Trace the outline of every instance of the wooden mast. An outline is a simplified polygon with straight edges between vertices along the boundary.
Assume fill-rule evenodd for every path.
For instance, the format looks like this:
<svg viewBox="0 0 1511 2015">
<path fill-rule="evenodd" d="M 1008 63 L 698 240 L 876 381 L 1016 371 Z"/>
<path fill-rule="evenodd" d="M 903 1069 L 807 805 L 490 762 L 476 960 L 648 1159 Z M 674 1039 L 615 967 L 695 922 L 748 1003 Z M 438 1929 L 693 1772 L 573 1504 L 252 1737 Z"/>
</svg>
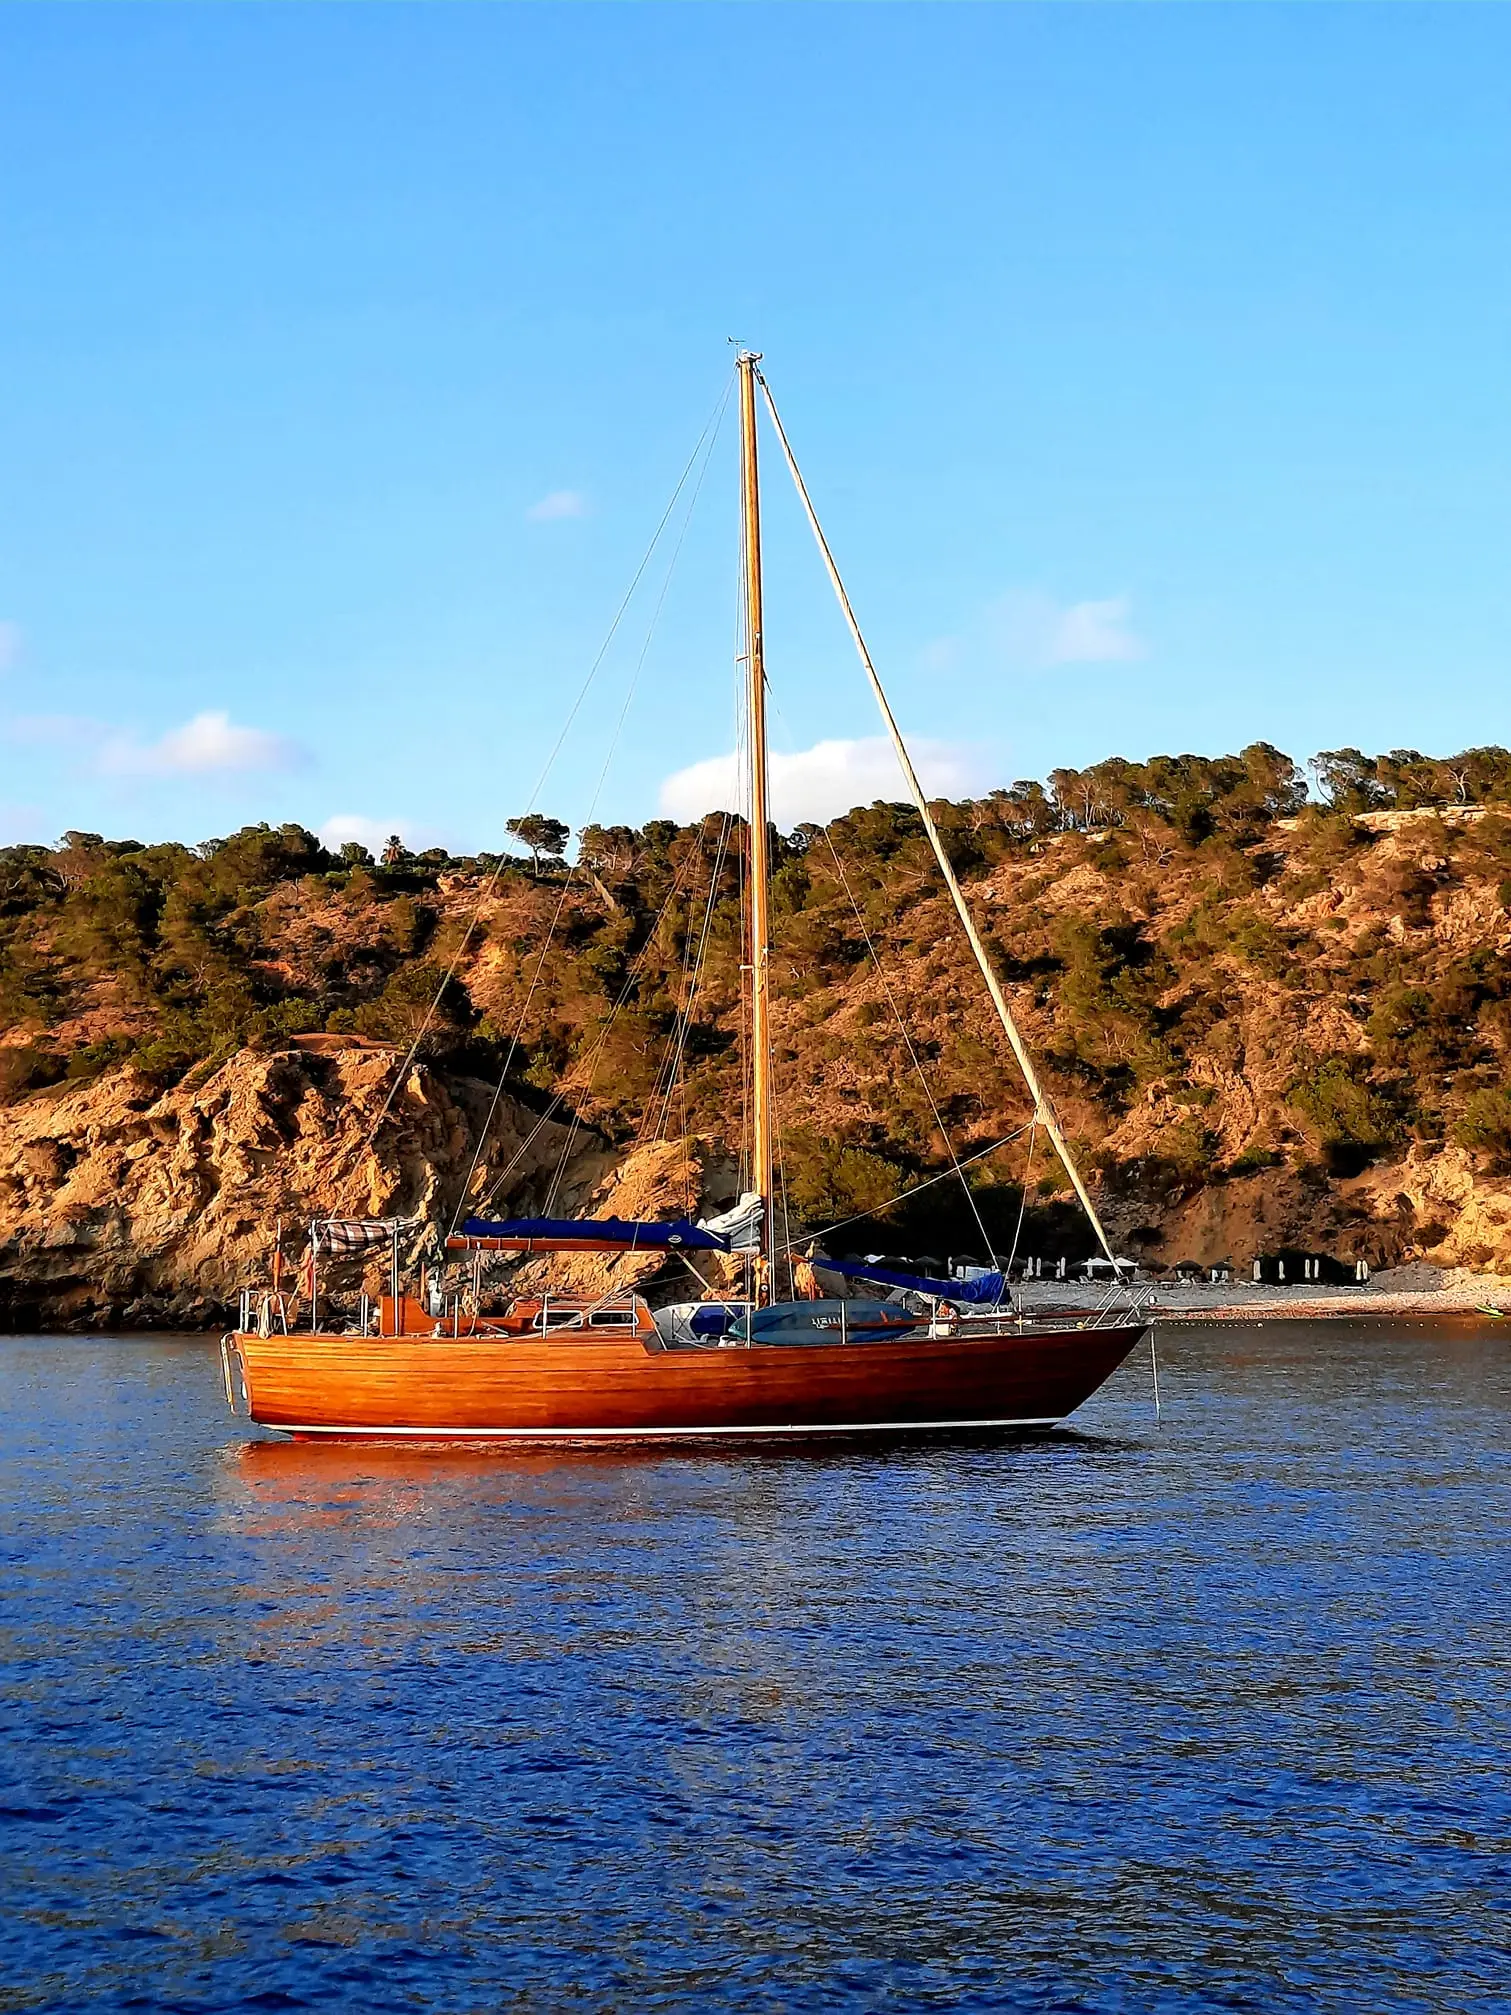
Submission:
<svg viewBox="0 0 1511 2015">
<path fill-rule="evenodd" d="M 740 395 L 741 462 L 746 688 L 750 775 L 748 859 L 750 937 L 752 1088 L 752 1186 L 764 1200 L 757 1300 L 769 1300 L 773 1285 L 775 1241 L 771 1059 L 768 970 L 770 865 L 760 508 L 756 423 L 756 379 L 760 353 L 742 352 L 737 358 Z"/>
</svg>

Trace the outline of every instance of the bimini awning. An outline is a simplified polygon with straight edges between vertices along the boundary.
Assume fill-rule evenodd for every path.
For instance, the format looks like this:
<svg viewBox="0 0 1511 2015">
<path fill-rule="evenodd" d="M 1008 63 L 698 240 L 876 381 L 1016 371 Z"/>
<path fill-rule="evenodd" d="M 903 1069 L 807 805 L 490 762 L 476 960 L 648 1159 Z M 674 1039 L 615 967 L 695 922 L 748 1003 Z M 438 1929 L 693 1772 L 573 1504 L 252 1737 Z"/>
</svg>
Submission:
<svg viewBox="0 0 1511 2015">
<path fill-rule="evenodd" d="M 698 1249 L 725 1252 L 731 1249 L 728 1238 L 685 1219 L 669 1222 L 638 1222 L 610 1217 L 602 1219 L 527 1218 L 503 1220 L 465 1219 L 460 1234 L 448 1237 L 446 1243 L 449 1250 L 493 1250 L 525 1253 L 587 1251 L 602 1252 Z"/>
<path fill-rule="evenodd" d="M 991 1272 L 969 1280 L 941 1279 L 861 1261 L 821 1258 L 814 1262 L 819 1269 L 838 1273 L 848 1278 L 886 1285 L 927 1296 L 965 1305 L 997 1305 L 1007 1295 L 1007 1280 L 1001 1272 Z"/>
<path fill-rule="evenodd" d="M 359 1219 L 332 1218 L 313 1221 L 311 1227 L 311 1244 L 317 1252 L 351 1253 L 386 1244 L 396 1237 L 419 1230 L 425 1221 L 422 1216 L 409 1218 Z"/>
</svg>

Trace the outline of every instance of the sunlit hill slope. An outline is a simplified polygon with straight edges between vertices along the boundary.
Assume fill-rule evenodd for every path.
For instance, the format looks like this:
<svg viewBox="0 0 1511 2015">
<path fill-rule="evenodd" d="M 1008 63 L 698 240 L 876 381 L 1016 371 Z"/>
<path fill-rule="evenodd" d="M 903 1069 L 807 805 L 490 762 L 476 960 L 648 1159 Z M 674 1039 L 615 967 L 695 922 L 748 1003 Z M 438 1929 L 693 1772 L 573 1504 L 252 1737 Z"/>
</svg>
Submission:
<svg viewBox="0 0 1511 2015">
<path fill-rule="evenodd" d="M 272 1244 L 318 1212 L 423 1212 L 448 1223 L 465 1195 L 498 1208 L 577 1207 L 628 1182 L 644 1208 L 726 1200 L 738 1184 L 743 1084 L 739 823 L 716 815 L 693 827 L 587 828 L 569 869 L 550 821 L 530 829 L 538 858 L 330 855 L 303 829 L 254 827 L 194 849 L 70 834 L 60 847 L 0 851 L 0 1292 L 10 1322 L 213 1321 Z M 1511 1269 L 1511 913 L 1511 756 L 1494 748 L 1443 761 L 1342 751 L 1317 759 L 1318 802 L 1289 758 L 1262 744 L 1231 758 L 1112 762 L 938 810 L 951 850 L 1055 1098 L 1123 1248 L 1152 1262 L 1234 1260 L 1292 1245 L 1386 1265 L 1410 1257 Z M 1010 1247 L 1027 1183 L 1022 1251 L 1087 1252 L 1058 1171 L 1022 1137 L 970 1165 L 975 1211 L 954 1179 L 917 1186 L 1024 1126 L 1028 1109 L 912 811 L 881 804 L 779 838 L 774 891 L 777 1060 L 785 1212 L 794 1230 L 832 1231 L 832 1248 L 962 1254 Z"/>
</svg>

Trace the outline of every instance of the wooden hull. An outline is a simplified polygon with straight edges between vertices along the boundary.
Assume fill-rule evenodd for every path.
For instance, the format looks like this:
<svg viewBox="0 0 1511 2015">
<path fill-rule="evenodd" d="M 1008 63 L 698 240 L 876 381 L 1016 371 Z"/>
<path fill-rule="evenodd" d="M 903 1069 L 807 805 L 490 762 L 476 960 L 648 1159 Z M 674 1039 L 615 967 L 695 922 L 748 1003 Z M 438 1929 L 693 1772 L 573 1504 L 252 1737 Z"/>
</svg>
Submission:
<svg viewBox="0 0 1511 2015">
<path fill-rule="evenodd" d="M 266 1427 L 300 1436 L 575 1440 L 900 1432 L 978 1427 L 1050 1427 L 1074 1411 L 1110 1377 L 1148 1330 L 1144 1321 L 1099 1328 L 1020 1331 L 946 1339 L 916 1337 L 859 1344 L 663 1352 L 633 1338 L 589 1337 L 542 1340 L 237 1334 L 226 1341 L 228 1398 L 239 1375 L 251 1419 Z"/>
</svg>

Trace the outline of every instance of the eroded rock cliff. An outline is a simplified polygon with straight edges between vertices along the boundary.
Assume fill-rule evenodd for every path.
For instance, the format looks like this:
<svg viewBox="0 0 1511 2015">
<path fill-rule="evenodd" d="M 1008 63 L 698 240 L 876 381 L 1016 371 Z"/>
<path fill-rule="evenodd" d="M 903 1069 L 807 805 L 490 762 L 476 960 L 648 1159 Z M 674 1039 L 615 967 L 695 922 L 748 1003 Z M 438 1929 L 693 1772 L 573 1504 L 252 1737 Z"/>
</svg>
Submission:
<svg viewBox="0 0 1511 2015">
<path fill-rule="evenodd" d="M 46 1091 L 0 1114 L 0 1289 L 11 1325 L 204 1324 L 221 1320 L 243 1284 L 265 1281 L 280 1226 L 286 1252 L 297 1257 L 314 1216 L 444 1216 L 462 1192 L 492 1087 L 413 1064 L 401 1077 L 402 1055 L 387 1045 L 325 1051 L 243 1052 L 206 1075 L 164 1092 L 133 1069 Z M 582 1200 L 606 1167 L 602 1142 L 571 1138 L 568 1128 L 505 1098 L 492 1115 L 492 1153 L 472 1174 L 483 1185 L 512 1161 L 506 1194 L 525 1196 L 566 1157 L 560 1191 L 569 1206 Z"/>
</svg>

